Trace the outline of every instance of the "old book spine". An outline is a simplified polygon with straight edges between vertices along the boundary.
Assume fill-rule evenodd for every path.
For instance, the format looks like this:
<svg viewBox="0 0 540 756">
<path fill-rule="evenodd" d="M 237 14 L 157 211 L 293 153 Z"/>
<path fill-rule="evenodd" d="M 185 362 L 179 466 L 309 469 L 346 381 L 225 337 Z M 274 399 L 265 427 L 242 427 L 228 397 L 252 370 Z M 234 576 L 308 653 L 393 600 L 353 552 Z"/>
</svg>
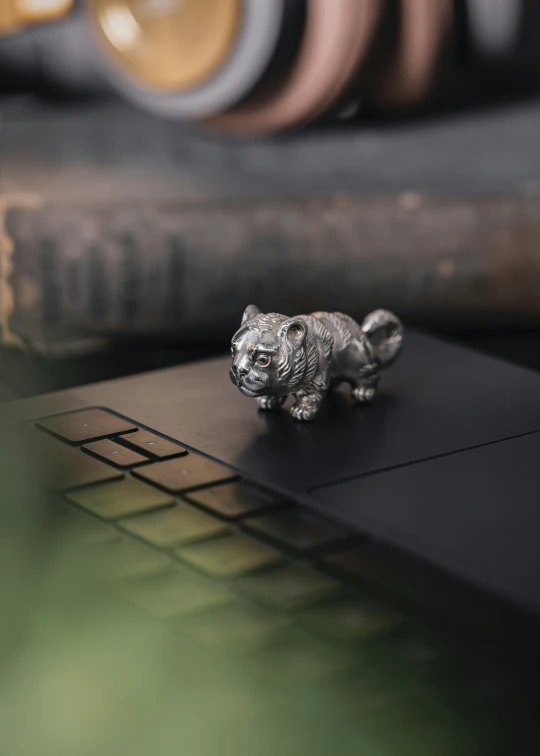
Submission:
<svg viewBox="0 0 540 756">
<path fill-rule="evenodd" d="M 426 326 L 483 327 L 540 323 L 540 200 L 536 198 L 476 199 L 469 201 L 424 199 L 414 194 L 382 199 L 336 198 L 329 200 L 178 205 L 48 205 L 37 197 L 31 202 L 4 199 L 0 208 L 1 288 L 0 311 L 3 343 L 25 343 L 37 348 L 63 349 L 81 339 L 121 336 L 172 336 L 180 342 L 228 338 L 237 325 L 241 312 L 251 301 L 265 310 L 294 314 L 322 309 L 341 310 L 360 318 L 373 308 L 389 307 L 410 321 Z"/>
</svg>

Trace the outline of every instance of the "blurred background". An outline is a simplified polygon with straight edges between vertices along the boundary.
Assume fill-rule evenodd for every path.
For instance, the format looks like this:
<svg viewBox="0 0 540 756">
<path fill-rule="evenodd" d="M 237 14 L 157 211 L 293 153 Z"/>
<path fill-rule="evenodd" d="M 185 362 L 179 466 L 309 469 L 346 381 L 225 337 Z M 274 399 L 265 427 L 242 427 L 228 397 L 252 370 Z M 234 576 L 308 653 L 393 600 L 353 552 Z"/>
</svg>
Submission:
<svg viewBox="0 0 540 756">
<path fill-rule="evenodd" d="M 135 0 L 2 0 L 0 11 L 0 308 L 4 394 L 28 394 L 222 352 L 247 302 L 286 313 L 338 308 L 359 317 L 379 305 L 395 309 L 408 323 L 453 336 L 538 368 L 540 155 L 540 3 L 535 0 Z"/>
<path fill-rule="evenodd" d="M 376 307 L 392 308 L 410 324 L 540 370 L 540 0 L 0 0 L 0 402 L 224 353 L 247 303 L 288 314 L 337 309 L 360 318 Z M 122 534 L 44 497 L 30 482 L 35 466 L 24 437 L 18 450 L 12 434 L 0 433 L 0 606 L 0 744 L 9 756 L 155 754 L 326 755 L 411 756 L 538 753 L 538 641 L 515 617 L 480 606 L 476 593 L 462 606 L 449 588 L 427 580 L 428 612 L 417 612 L 372 588 L 321 613 L 296 617 L 284 653 L 258 653 L 262 621 L 212 614 L 185 635 L 173 635 L 149 619 L 173 620 L 176 609 L 204 592 L 192 573 L 181 565 L 182 591 L 150 581 L 155 564 L 134 553 L 113 555 Z M 476 625 L 472 641 L 447 624 L 448 607 Z M 84 559 L 90 546 L 105 571 L 96 575 Z M 256 651 L 239 661 L 234 646 L 252 643 Z M 355 673 L 344 672 L 354 651 Z"/>
</svg>

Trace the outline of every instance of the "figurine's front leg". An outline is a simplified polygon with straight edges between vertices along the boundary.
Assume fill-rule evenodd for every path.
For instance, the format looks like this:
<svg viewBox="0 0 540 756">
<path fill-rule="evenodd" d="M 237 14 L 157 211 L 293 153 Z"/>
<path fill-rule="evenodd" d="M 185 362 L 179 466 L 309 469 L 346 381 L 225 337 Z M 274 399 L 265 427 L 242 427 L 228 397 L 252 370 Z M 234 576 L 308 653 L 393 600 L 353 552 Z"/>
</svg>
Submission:
<svg viewBox="0 0 540 756">
<path fill-rule="evenodd" d="M 257 403 L 258 409 L 265 411 L 276 411 L 280 409 L 284 403 L 287 397 L 285 396 L 262 396 L 257 398 Z"/>
<path fill-rule="evenodd" d="M 368 404 L 372 402 L 376 395 L 380 377 L 378 366 L 368 366 L 361 371 L 358 381 L 353 386 L 352 395 L 355 402 L 359 404 Z"/>
<path fill-rule="evenodd" d="M 295 394 L 296 401 L 290 411 L 290 413 L 294 419 L 301 421 L 311 421 L 316 417 L 320 410 L 323 401 L 325 397 L 325 393 L 321 392 L 311 392 L 309 393 L 301 391 Z"/>
</svg>

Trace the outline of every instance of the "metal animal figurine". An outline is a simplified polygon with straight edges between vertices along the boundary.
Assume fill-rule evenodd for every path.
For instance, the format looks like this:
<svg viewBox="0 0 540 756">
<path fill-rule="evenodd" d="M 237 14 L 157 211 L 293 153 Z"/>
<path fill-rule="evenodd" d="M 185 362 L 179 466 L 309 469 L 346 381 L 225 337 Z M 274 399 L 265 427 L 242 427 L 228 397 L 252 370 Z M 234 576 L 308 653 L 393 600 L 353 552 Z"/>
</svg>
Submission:
<svg viewBox="0 0 540 756">
<path fill-rule="evenodd" d="M 347 382 L 351 385 L 353 400 L 358 403 L 369 403 L 375 397 L 381 370 L 391 364 L 400 353 L 403 341 L 403 328 L 399 319 L 390 311 L 378 310 L 368 315 L 361 325 L 345 314 L 320 312 L 291 318 L 276 313 L 264 314 L 254 305 L 249 305 L 244 313 L 241 326 L 232 339 L 232 352 L 233 362 L 230 372 L 231 380 L 245 396 L 257 398 L 258 407 L 263 410 L 277 410 L 282 406 L 288 395 L 293 394 L 296 400 L 290 411 L 295 420 L 310 421 L 316 417 L 328 391 L 339 383 Z"/>
</svg>

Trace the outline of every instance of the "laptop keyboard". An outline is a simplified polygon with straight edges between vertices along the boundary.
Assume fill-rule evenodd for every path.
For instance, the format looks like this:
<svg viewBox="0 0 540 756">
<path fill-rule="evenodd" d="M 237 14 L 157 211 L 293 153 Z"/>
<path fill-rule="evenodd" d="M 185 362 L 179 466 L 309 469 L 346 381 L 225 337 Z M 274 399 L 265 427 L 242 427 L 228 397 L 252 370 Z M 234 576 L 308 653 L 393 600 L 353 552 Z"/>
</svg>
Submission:
<svg viewBox="0 0 540 756">
<path fill-rule="evenodd" d="M 453 679 L 470 653 L 468 640 L 457 643 L 447 627 L 464 624 L 479 631 L 484 642 L 506 634 L 506 614 L 499 603 L 417 562 L 242 478 L 234 470 L 104 409 L 90 409 L 36 421 L 38 445 L 48 463 L 38 469 L 42 484 L 62 499 L 68 533 L 94 554 L 102 574 L 112 581 L 131 605 L 207 651 L 220 656 L 251 659 L 254 675 L 259 668 L 265 683 L 287 679 L 287 686 L 331 678 L 354 680 L 359 668 L 380 680 L 392 666 L 393 701 L 399 689 L 404 701 L 412 693 L 406 684 L 401 691 L 397 679 L 402 674 L 417 686 L 419 680 L 432 680 L 433 673 Z M 498 690 L 490 686 L 489 696 L 504 696 L 504 682 Z M 468 685 L 475 684 L 468 669 Z M 478 677 L 479 691 L 486 684 Z"/>
<path fill-rule="evenodd" d="M 48 432 L 69 443 L 83 443 L 87 441 L 94 441 L 104 438 L 111 437 L 137 430 L 137 426 L 133 423 L 126 421 L 111 413 L 101 409 L 90 409 L 78 412 L 59 415 L 38 421 L 35 426 Z"/>
<path fill-rule="evenodd" d="M 395 603 L 423 607 L 437 613 L 437 593 L 443 591 L 445 608 L 454 616 L 481 617 L 492 631 L 501 617 L 498 602 L 482 601 L 479 594 L 382 544 L 378 544 L 275 493 L 244 480 L 231 468 L 185 448 L 180 444 L 103 409 L 88 409 L 35 421 L 39 445 L 48 463 L 41 470 L 42 483 L 80 511 L 78 527 L 88 541 L 103 544 L 118 555 L 111 561 L 125 564 L 124 574 L 144 578 L 172 572 L 181 581 L 196 573 L 212 580 L 230 583 L 234 596 L 271 610 L 290 611 L 335 599 L 339 593 L 364 593 L 355 614 L 350 595 L 347 601 L 355 631 L 363 616 L 371 634 L 375 627 L 387 628 L 382 607 L 360 610 L 367 594 L 382 593 Z M 168 574 L 165 593 L 173 592 L 174 577 Z M 388 613 L 395 619 L 395 607 Z M 495 615 L 488 610 L 497 607 Z"/>
<path fill-rule="evenodd" d="M 319 571 L 314 563 L 308 564 L 311 555 L 321 555 L 357 539 L 345 528 L 297 506 L 280 496 L 241 479 L 235 471 L 215 461 L 186 449 L 181 445 L 102 409 L 90 409 L 36 421 L 47 461 L 42 483 L 80 511 L 78 527 L 85 540 L 105 546 L 118 555 L 110 560 L 116 575 L 120 572 L 124 578 L 165 576 L 165 595 L 176 595 L 174 583 L 196 573 L 219 582 L 238 581 L 233 592 L 237 599 L 284 610 L 308 606 L 338 594 L 341 583 Z M 153 597 L 160 594 L 158 581 L 150 590 Z"/>
</svg>

